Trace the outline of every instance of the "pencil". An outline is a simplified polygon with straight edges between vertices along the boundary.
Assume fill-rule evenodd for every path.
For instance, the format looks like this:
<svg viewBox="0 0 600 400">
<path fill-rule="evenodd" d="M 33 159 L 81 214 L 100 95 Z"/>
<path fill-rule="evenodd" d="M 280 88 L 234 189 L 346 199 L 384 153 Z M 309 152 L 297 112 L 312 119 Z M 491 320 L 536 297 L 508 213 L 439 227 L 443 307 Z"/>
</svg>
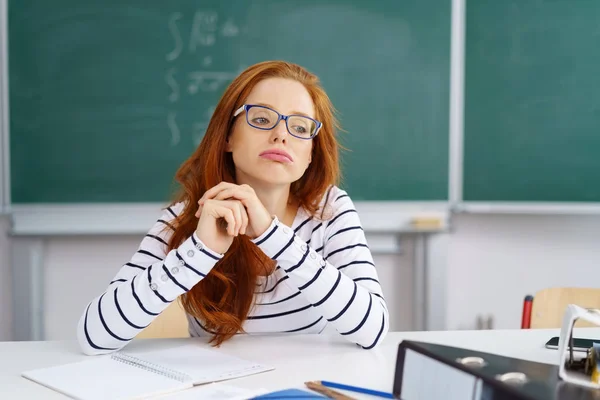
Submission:
<svg viewBox="0 0 600 400">
<path fill-rule="evenodd" d="M 393 393 L 384 392 L 365 388 L 327 381 L 320 381 L 319 383 L 324 386 L 327 387 L 350 391 L 367 394 L 373 396 L 381 397 L 383 398 L 394 399 Z"/>
<path fill-rule="evenodd" d="M 347 396 L 341 393 L 331 389 L 325 387 L 318 381 L 310 381 L 304 383 L 308 388 L 324 395 L 331 399 L 338 400 L 356 400 L 355 398 Z"/>
</svg>

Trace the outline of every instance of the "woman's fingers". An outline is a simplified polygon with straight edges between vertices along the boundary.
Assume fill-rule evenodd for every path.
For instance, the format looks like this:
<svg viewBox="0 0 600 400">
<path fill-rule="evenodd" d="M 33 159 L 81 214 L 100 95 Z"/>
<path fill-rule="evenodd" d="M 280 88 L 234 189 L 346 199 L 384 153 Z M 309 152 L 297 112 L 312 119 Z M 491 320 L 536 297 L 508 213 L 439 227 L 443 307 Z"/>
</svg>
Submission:
<svg viewBox="0 0 600 400">
<path fill-rule="evenodd" d="M 202 197 L 198 200 L 198 204 L 201 205 L 210 199 L 223 200 L 233 198 L 244 201 L 249 199 L 253 196 L 255 197 L 256 195 L 253 189 L 248 185 L 238 185 L 225 182 L 221 182 L 221 183 L 210 189 L 206 191 Z"/>
<path fill-rule="evenodd" d="M 227 223 L 227 233 L 231 236 L 235 236 L 235 223 L 236 223 L 234 214 L 230 207 L 224 206 L 222 206 L 218 208 L 218 213 L 219 217 L 223 218 Z"/>
<path fill-rule="evenodd" d="M 213 187 L 206 191 L 199 201 L 199 205 L 201 201 L 202 202 L 205 202 L 206 200 L 214 198 L 216 194 L 227 188 L 234 186 L 238 186 L 237 185 L 230 183 L 226 182 L 222 182 L 217 185 Z"/>
<path fill-rule="evenodd" d="M 240 209 L 239 202 L 232 201 L 228 201 L 230 202 L 227 202 L 230 206 L 235 218 L 234 235 L 234 236 L 238 236 L 240 230 L 242 225 L 242 214 Z"/>
<path fill-rule="evenodd" d="M 237 200 L 216 200 L 212 199 L 206 203 L 204 207 L 207 211 L 212 210 L 212 214 L 215 219 L 224 219 L 227 224 L 226 230 L 229 235 L 234 236 L 245 233 L 247 228 L 249 219 L 245 208 L 241 202 Z"/>
<path fill-rule="evenodd" d="M 240 207 L 242 219 L 242 224 L 239 232 L 242 234 L 245 234 L 249 222 L 249 218 L 247 212 L 247 211 L 244 206 L 241 202 L 238 202 L 239 207 Z"/>
<path fill-rule="evenodd" d="M 236 196 L 236 192 L 235 188 L 227 188 L 215 194 L 213 198 L 217 200 L 225 200 L 233 197 L 234 198 L 241 200 Z"/>
</svg>

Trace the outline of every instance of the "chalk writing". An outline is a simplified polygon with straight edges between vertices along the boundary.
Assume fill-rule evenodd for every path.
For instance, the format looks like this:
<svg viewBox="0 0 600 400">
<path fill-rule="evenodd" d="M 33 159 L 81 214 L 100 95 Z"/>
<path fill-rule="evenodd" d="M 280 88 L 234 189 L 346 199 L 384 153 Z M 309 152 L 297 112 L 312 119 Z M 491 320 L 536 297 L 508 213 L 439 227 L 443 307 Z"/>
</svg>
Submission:
<svg viewBox="0 0 600 400">
<path fill-rule="evenodd" d="M 195 52 L 198 45 L 203 46 L 213 46 L 216 41 L 216 35 L 218 16 L 216 12 L 208 12 L 198 11 L 195 13 L 189 44 L 189 49 L 191 53 Z"/>
<path fill-rule="evenodd" d="M 169 106 L 167 112 L 167 125 L 170 136 L 170 146 L 176 146 L 185 141 L 187 135 L 191 135 L 191 139 L 195 146 L 199 144 L 207 128 L 214 111 L 214 106 L 207 107 L 199 120 L 190 124 L 186 113 L 181 114 L 186 99 L 197 96 L 194 102 L 194 109 L 203 108 L 215 101 L 215 93 L 222 91 L 227 84 L 236 77 L 238 72 L 215 67 L 216 63 L 214 48 L 218 40 L 228 41 L 239 35 L 240 29 L 231 17 L 224 18 L 222 22 L 217 12 L 205 9 L 196 11 L 189 17 L 179 12 L 172 12 L 167 21 L 167 29 L 173 42 L 165 57 L 168 65 L 165 72 L 164 80 L 168 88 L 167 99 Z M 198 69 L 191 72 L 185 71 L 183 62 L 188 56 L 192 57 L 193 63 Z M 178 124 L 177 117 L 179 112 L 181 116 Z M 189 32 L 183 27 L 190 26 Z M 192 23 L 186 26 L 186 21 Z"/>
<path fill-rule="evenodd" d="M 197 71 L 189 74 L 189 79 L 188 92 L 191 94 L 196 94 L 199 88 L 207 92 L 213 92 L 218 90 L 220 86 L 234 79 L 236 75 L 235 73 L 202 71 Z"/>
<path fill-rule="evenodd" d="M 167 120 L 168 126 L 170 130 L 171 136 L 171 144 L 172 146 L 176 146 L 180 142 L 181 138 L 180 132 L 176 122 L 176 113 L 172 111 L 168 114 Z"/>
<path fill-rule="evenodd" d="M 176 72 L 176 68 L 170 68 L 167 72 L 166 77 L 166 81 L 171 90 L 171 92 L 168 97 L 169 101 L 169 102 L 173 103 L 177 101 L 179 98 L 179 86 L 174 76 Z"/>
<path fill-rule="evenodd" d="M 171 34 L 175 43 L 175 48 L 170 52 L 166 56 L 167 61 L 173 61 L 177 59 L 181 53 L 183 45 L 182 44 L 182 38 L 180 33 L 177 27 L 176 22 L 182 18 L 182 14 L 179 12 L 175 12 L 177 13 L 173 13 L 169 19 L 168 26 Z"/>
</svg>

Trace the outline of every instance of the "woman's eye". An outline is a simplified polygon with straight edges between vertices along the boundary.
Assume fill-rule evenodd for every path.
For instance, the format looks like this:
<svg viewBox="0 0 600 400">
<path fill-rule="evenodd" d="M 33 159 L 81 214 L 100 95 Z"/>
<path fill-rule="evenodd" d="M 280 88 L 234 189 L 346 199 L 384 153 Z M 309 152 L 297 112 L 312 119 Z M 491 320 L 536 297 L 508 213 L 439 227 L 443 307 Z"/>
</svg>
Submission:
<svg viewBox="0 0 600 400">
<path fill-rule="evenodd" d="M 253 122 L 260 125 L 265 125 L 269 123 L 269 120 L 267 118 L 261 117 L 259 117 L 254 119 L 253 118 Z"/>
<path fill-rule="evenodd" d="M 294 126 L 294 131 L 299 134 L 305 134 L 307 131 L 305 127 L 299 126 Z"/>
</svg>

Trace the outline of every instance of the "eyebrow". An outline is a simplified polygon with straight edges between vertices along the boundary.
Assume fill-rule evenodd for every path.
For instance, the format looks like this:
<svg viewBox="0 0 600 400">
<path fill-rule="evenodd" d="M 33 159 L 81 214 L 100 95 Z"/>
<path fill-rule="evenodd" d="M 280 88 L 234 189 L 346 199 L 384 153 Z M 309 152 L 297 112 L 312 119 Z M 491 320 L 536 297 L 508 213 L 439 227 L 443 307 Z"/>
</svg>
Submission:
<svg viewBox="0 0 600 400">
<path fill-rule="evenodd" d="M 289 115 L 302 115 L 310 118 L 313 119 L 313 117 L 312 117 L 306 113 L 299 111 L 291 111 Z M 268 107 L 272 109 L 275 109 L 275 107 L 267 103 L 263 103 L 259 102 L 253 104 L 258 105 Z"/>
</svg>

